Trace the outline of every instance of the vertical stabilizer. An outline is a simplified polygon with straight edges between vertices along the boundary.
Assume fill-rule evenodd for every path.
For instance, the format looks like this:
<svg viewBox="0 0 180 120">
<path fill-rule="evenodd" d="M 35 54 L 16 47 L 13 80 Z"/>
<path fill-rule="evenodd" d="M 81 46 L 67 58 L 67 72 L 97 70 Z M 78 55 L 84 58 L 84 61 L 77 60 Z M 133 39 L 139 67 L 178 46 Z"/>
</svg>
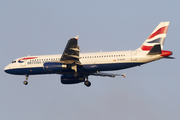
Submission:
<svg viewBox="0 0 180 120">
<path fill-rule="evenodd" d="M 150 51 L 153 46 L 159 44 L 161 45 L 161 49 L 163 49 L 163 47 L 166 36 L 169 24 L 169 22 L 161 22 L 154 30 L 150 35 L 141 46 L 142 47 L 140 47 L 136 50 Z"/>
</svg>

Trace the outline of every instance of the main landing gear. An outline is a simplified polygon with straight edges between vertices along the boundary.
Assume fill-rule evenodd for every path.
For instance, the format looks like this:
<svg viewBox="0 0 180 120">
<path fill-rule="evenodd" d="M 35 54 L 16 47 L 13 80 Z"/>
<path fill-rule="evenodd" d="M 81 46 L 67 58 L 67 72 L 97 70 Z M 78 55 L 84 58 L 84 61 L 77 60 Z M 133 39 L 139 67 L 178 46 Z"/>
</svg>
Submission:
<svg viewBox="0 0 180 120">
<path fill-rule="evenodd" d="M 91 83 L 92 82 L 88 81 L 88 77 L 86 78 L 87 80 L 83 82 L 85 83 L 84 84 L 88 87 L 92 86 L 91 85 Z"/>
<path fill-rule="evenodd" d="M 29 84 L 28 83 L 28 80 L 27 82 L 29 75 L 25 75 L 26 79 L 25 77 L 26 80 L 22 83 L 25 85 Z"/>
</svg>

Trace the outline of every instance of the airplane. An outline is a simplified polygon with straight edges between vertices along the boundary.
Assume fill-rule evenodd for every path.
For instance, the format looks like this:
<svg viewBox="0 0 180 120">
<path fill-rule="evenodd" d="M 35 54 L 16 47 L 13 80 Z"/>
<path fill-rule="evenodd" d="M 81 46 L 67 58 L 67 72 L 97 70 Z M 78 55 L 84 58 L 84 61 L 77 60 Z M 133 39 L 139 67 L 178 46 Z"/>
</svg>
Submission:
<svg viewBox="0 0 180 120">
<path fill-rule="evenodd" d="M 163 50 L 164 43 L 166 36 L 169 24 L 169 22 L 161 22 L 154 30 L 141 46 L 137 50 L 122 51 L 102 52 L 85 53 L 81 53 L 78 44 L 78 39 L 79 35 L 73 38 L 68 41 L 66 46 L 62 55 L 59 54 L 55 55 L 49 55 L 31 56 L 21 57 L 14 60 L 8 65 L 3 69 L 7 73 L 17 75 L 25 75 L 24 85 L 28 85 L 28 79 L 29 75 L 50 74 L 61 74 L 61 84 L 74 84 L 83 82 L 87 87 L 91 86 L 91 82 L 88 80 L 88 76 L 92 75 L 97 76 L 106 76 L 110 77 L 121 76 L 125 77 L 125 74 L 120 74 L 104 73 L 101 71 L 108 71 L 119 70 L 139 66 L 143 64 L 158 60 L 162 58 L 175 59 L 169 55 L 173 55 L 171 51 Z"/>
</svg>

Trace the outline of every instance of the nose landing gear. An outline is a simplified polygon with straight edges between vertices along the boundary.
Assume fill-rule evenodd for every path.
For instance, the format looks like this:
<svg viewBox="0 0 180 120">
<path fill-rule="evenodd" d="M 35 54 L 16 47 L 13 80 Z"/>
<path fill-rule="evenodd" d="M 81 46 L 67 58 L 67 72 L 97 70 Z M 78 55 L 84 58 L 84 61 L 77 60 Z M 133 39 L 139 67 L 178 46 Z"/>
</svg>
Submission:
<svg viewBox="0 0 180 120">
<path fill-rule="evenodd" d="M 27 82 L 29 75 L 26 74 L 25 76 L 26 78 L 25 77 L 26 80 L 22 83 L 25 85 L 29 84 L 28 83 L 28 80 Z"/>
</svg>

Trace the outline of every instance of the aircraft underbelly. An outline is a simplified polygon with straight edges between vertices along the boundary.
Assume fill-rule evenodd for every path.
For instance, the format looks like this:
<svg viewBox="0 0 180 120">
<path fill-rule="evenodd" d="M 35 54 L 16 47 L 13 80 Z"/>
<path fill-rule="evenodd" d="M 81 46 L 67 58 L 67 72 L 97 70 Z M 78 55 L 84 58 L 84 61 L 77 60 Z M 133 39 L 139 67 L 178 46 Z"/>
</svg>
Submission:
<svg viewBox="0 0 180 120">
<path fill-rule="evenodd" d="M 143 63 L 109 63 L 107 64 L 102 64 L 88 65 L 84 65 L 84 68 L 87 70 L 92 71 L 90 70 L 95 71 L 104 71 L 115 70 L 119 70 L 131 67 L 138 66 L 142 64 L 145 64 Z"/>
</svg>

